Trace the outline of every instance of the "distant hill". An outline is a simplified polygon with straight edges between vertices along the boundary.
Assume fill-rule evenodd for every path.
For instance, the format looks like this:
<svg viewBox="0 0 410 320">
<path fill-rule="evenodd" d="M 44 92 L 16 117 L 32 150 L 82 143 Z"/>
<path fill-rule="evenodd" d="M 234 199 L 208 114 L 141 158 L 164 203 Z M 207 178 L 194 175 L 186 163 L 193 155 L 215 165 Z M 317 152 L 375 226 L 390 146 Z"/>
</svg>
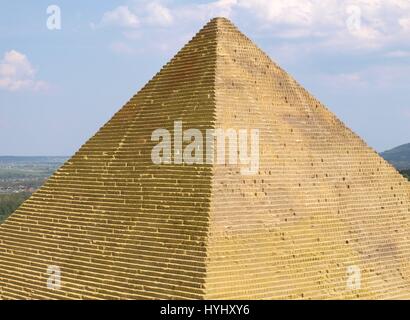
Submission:
<svg viewBox="0 0 410 320">
<path fill-rule="evenodd" d="M 0 165 L 13 164 L 17 165 L 18 164 L 35 164 L 42 163 L 40 164 L 49 163 L 61 163 L 65 162 L 68 158 L 69 157 L 59 156 L 0 156 Z"/>
<path fill-rule="evenodd" d="M 408 144 L 402 145 L 387 151 L 381 153 L 380 155 L 387 161 L 400 171 L 405 170 L 410 170 L 410 143 Z"/>
</svg>

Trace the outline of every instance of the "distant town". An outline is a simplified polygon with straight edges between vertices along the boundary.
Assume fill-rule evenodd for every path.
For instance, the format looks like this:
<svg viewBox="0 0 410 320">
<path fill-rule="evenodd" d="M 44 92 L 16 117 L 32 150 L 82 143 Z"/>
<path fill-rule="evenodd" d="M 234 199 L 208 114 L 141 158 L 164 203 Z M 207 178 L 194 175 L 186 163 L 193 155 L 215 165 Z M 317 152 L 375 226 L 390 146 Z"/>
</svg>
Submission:
<svg viewBox="0 0 410 320">
<path fill-rule="evenodd" d="M 67 157 L 26 157 L 2 156 L 0 159 L 0 222 L 6 218 L 11 213 L 35 191 L 44 184 L 48 177 L 62 165 L 67 159 Z"/>
</svg>

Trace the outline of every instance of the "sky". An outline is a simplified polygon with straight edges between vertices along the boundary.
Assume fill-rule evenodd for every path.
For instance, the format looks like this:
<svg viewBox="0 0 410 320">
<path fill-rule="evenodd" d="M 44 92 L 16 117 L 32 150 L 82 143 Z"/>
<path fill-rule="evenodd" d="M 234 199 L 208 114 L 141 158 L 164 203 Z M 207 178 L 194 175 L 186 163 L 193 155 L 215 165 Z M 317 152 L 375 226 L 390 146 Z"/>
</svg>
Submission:
<svg viewBox="0 0 410 320">
<path fill-rule="evenodd" d="M 0 0 L 0 155 L 71 155 L 87 140 L 181 49 L 202 26 L 215 16 L 227 17 L 244 33 L 303 86 L 320 100 L 348 126 L 379 152 L 410 141 L 410 0 L 247 0 L 179 1 L 173 0 L 51 1 Z"/>
</svg>

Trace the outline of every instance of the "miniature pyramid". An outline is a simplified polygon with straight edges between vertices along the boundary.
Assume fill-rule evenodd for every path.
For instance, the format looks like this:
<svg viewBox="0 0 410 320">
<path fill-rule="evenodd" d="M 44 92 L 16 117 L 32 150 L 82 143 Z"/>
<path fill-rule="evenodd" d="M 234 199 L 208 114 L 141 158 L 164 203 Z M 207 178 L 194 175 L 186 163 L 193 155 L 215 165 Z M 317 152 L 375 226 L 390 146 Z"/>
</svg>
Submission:
<svg viewBox="0 0 410 320">
<path fill-rule="evenodd" d="M 223 17 L 212 20 L 139 92 L 28 200 L 0 226 L 0 299 L 279 299 L 338 298 L 381 299 L 410 298 L 410 184 L 294 80 Z M 185 128 L 260 129 L 260 165 L 256 175 L 242 175 L 239 165 L 181 164 L 153 164 L 150 153 L 156 142 L 151 141 L 151 133 L 158 128 L 166 128 L 172 133 L 175 119 L 182 121 Z M 61 288 L 48 287 L 48 266 L 58 266 L 61 272 Z"/>
</svg>

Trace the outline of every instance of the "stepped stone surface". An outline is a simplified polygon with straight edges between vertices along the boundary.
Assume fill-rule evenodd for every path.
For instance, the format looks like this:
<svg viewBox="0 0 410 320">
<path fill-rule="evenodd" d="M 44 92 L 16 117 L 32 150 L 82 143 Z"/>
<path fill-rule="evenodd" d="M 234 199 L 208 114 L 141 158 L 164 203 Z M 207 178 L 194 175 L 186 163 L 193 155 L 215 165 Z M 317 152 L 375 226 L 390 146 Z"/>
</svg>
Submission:
<svg viewBox="0 0 410 320">
<path fill-rule="evenodd" d="M 336 298 L 383 299 L 410 298 L 410 184 L 301 86 L 225 19 L 216 17 L 204 27 L 179 53 L 28 200 L 0 226 L 0 298 L 5 299 L 280 299 Z M 167 128 L 172 134 L 175 120 L 182 120 L 184 128 L 260 129 L 260 166 L 256 175 L 241 175 L 240 165 L 152 164 L 151 151 L 157 142 L 151 141 L 151 133 L 158 128 Z M 51 264 L 61 268 L 61 286 L 60 290 L 47 288 L 47 269 Z M 347 287 L 348 271 L 352 266 L 361 271 L 360 289 Z"/>
</svg>

